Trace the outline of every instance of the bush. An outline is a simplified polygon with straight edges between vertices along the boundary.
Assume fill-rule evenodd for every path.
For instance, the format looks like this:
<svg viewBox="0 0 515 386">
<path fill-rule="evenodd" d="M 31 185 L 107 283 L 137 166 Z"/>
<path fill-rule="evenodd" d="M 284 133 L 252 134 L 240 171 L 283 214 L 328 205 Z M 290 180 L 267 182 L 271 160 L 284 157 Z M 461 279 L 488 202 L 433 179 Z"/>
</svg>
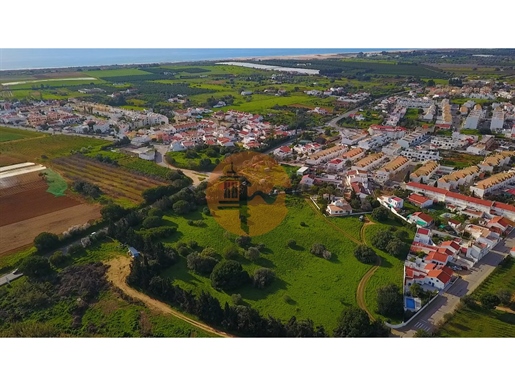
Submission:
<svg viewBox="0 0 515 386">
<path fill-rule="evenodd" d="M 50 265 L 49 261 L 46 258 L 38 256 L 30 256 L 22 260 L 18 268 L 24 275 L 32 279 L 37 279 L 45 277 L 51 275 L 54 271 Z"/>
<path fill-rule="evenodd" d="M 377 255 L 373 249 L 365 245 L 359 245 L 354 251 L 354 256 L 361 262 L 367 264 L 372 264 L 376 262 L 377 260 Z"/>
<path fill-rule="evenodd" d="M 249 276 L 247 272 L 243 270 L 241 264 L 235 261 L 222 261 L 215 266 L 212 272 L 210 277 L 212 286 L 216 289 L 221 290 L 232 290 L 237 288 L 245 284 L 250 280 Z"/>
<path fill-rule="evenodd" d="M 233 260 L 238 258 L 241 256 L 239 250 L 234 246 L 230 246 L 226 248 L 225 248 L 223 253 L 225 258 L 231 260 Z"/>
<path fill-rule="evenodd" d="M 372 245 L 381 250 L 385 251 L 387 247 L 391 240 L 392 242 L 393 235 L 389 232 L 378 232 L 372 236 L 371 241 Z"/>
<path fill-rule="evenodd" d="M 330 260 L 332 256 L 332 253 L 330 251 L 326 250 L 324 250 L 322 254 L 322 257 L 327 260 Z"/>
<path fill-rule="evenodd" d="M 148 229 L 157 227 L 161 225 L 161 217 L 155 216 L 149 216 L 143 220 L 142 227 Z"/>
<path fill-rule="evenodd" d="M 204 207 L 202 211 L 204 215 L 211 215 L 211 213 L 208 207 Z"/>
<path fill-rule="evenodd" d="M 187 265 L 188 269 L 194 270 L 196 272 L 200 274 L 211 274 L 215 266 L 218 264 L 218 260 L 210 256 L 204 257 L 198 254 L 197 252 L 193 252 L 187 256 Z"/>
<path fill-rule="evenodd" d="M 308 225 L 306 223 L 302 221 L 301 223 L 300 221 L 300 226 L 305 227 Z"/>
<path fill-rule="evenodd" d="M 151 209 L 150 209 L 148 213 L 148 216 L 156 216 L 161 218 L 163 215 L 164 214 L 162 209 L 158 208 L 159 207 L 155 207 Z"/>
<path fill-rule="evenodd" d="M 381 206 L 379 207 L 374 209 L 371 214 L 371 217 L 375 220 L 379 222 L 383 222 L 387 220 L 389 217 L 389 212 L 385 207 Z"/>
<path fill-rule="evenodd" d="M 316 243 L 312 245 L 310 252 L 315 255 L 321 257 L 323 256 L 323 252 L 327 249 L 326 248 L 323 244 Z"/>
<path fill-rule="evenodd" d="M 248 236 L 238 236 L 235 241 L 238 246 L 243 248 L 247 248 L 251 243 L 251 238 Z"/>
<path fill-rule="evenodd" d="M 476 306 L 476 302 L 474 298 L 470 295 L 464 295 L 460 300 L 460 302 L 469 308 L 473 308 Z"/>
<path fill-rule="evenodd" d="M 231 294 L 231 299 L 234 305 L 240 305 L 242 302 L 242 298 L 241 294 L 233 294 L 232 296 Z"/>
<path fill-rule="evenodd" d="M 405 240 L 407 239 L 409 235 L 408 232 L 402 229 L 398 229 L 400 230 L 395 231 L 394 235 L 397 239 L 401 240 Z"/>
<path fill-rule="evenodd" d="M 379 288 L 377 296 L 378 309 L 377 312 L 382 315 L 389 317 L 402 317 L 404 312 L 403 305 L 403 296 L 398 285 L 390 284 Z"/>
<path fill-rule="evenodd" d="M 34 245 L 39 253 L 45 253 L 54 249 L 58 247 L 60 243 L 59 237 L 55 234 L 47 232 L 43 232 L 36 236 L 34 240 Z"/>
<path fill-rule="evenodd" d="M 188 242 L 188 246 L 192 249 L 194 249 L 198 247 L 198 242 L 195 240 L 191 240 Z"/>
<path fill-rule="evenodd" d="M 214 248 L 210 247 L 205 247 L 200 254 L 203 257 L 216 257 L 217 255 L 217 253 Z"/>
<path fill-rule="evenodd" d="M 275 278 L 275 274 L 273 270 L 266 268 L 259 268 L 255 270 L 253 278 L 253 283 L 256 288 L 264 288 L 268 286 L 272 283 Z"/>
<path fill-rule="evenodd" d="M 84 251 L 84 247 L 81 246 L 83 245 L 77 244 L 72 244 L 68 249 L 68 254 L 71 255 L 79 254 Z"/>
<path fill-rule="evenodd" d="M 260 257 L 260 250 L 254 247 L 250 247 L 245 253 L 245 257 L 250 260 L 254 262 L 258 260 Z"/>
<path fill-rule="evenodd" d="M 485 294 L 484 294 L 480 297 L 480 301 L 483 307 L 487 309 L 493 309 L 500 304 L 500 300 L 498 296 L 493 294 L 487 293 Z"/>
<path fill-rule="evenodd" d="M 506 289 L 500 289 L 496 294 L 499 299 L 501 305 L 508 306 L 511 304 L 512 292 Z"/>
<path fill-rule="evenodd" d="M 289 239 L 287 242 L 287 246 L 290 248 L 295 248 L 297 244 L 296 245 L 296 240 L 292 239 Z"/>
<path fill-rule="evenodd" d="M 61 250 L 54 252 L 49 258 L 49 262 L 55 267 L 61 267 L 67 261 L 68 257 L 68 256 L 63 253 Z"/>
<path fill-rule="evenodd" d="M 190 249 L 186 246 L 179 246 L 177 250 L 180 256 L 186 256 L 190 253 Z"/>
<path fill-rule="evenodd" d="M 385 251 L 394 256 L 400 258 L 405 258 L 408 252 L 408 249 L 407 244 L 396 238 L 395 238 L 391 240 L 390 240 L 386 246 Z"/>
</svg>

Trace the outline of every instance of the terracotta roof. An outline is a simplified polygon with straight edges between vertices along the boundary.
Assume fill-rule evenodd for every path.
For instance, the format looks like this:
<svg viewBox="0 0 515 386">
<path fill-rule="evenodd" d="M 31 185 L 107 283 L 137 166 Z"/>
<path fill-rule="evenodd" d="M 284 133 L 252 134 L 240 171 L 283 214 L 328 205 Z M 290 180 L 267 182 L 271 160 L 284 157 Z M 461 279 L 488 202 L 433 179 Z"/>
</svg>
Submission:
<svg viewBox="0 0 515 386">
<path fill-rule="evenodd" d="M 417 193 L 412 193 L 408 198 L 408 200 L 420 205 L 421 205 L 427 202 L 428 201 L 433 201 L 429 198 L 421 195 L 415 194 Z"/>
<path fill-rule="evenodd" d="M 429 277 L 433 277 L 438 279 L 444 283 L 445 284 L 446 284 L 450 281 L 453 274 L 453 272 L 450 268 L 446 267 L 442 267 L 444 268 L 438 269 L 430 270 L 427 275 Z"/>
<path fill-rule="evenodd" d="M 434 251 L 428 254 L 426 258 L 427 261 L 436 261 L 441 263 L 446 264 L 448 260 L 448 255 L 447 255 L 440 252 Z"/>
<path fill-rule="evenodd" d="M 430 216 L 422 212 L 416 212 L 411 216 L 415 216 L 429 224 L 430 223 L 433 221 L 433 218 Z"/>
<path fill-rule="evenodd" d="M 429 235 L 430 231 L 429 229 L 425 228 L 420 228 L 417 230 L 417 234 Z"/>
</svg>

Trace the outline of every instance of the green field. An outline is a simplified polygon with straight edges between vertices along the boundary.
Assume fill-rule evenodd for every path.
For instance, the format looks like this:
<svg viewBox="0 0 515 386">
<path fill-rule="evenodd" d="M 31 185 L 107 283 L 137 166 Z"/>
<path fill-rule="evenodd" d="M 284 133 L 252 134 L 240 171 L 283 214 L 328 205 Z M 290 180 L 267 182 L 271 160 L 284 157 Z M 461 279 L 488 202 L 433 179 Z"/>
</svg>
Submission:
<svg viewBox="0 0 515 386">
<path fill-rule="evenodd" d="M 89 76 L 98 78 L 107 77 L 119 77 L 139 75 L 149 75 L 150 73 L 145 71 L 134 68 L 122 68 L 124 69 L 101 70 L 84 72 L 85 76 Z"/>
<path fill-rule="evenodd" d="M 17 140 L 21 139 L 38 137 L 42 137 L 43 135 L 42 133 L 26 130 L 16 129 L 5 127 L 0 126 L 0 142 L 5 142 Z"/>
<path fill-rule="evenodd" d="M 83 148 L 105 145 L 109 143 L 108 141 L 92 138 L 64 135 L 47 135 L 42 138 L 33 138 L 22 141 L 12 142 L 4 142 L 0 143 L 0 156 L 8 156 L 20 160 L 20 162 L 42 162 L 42 160 L 55 158 L 63 156 L 70 155 L 72 150 L 80 150 Z M 18 130 L 22 133 L 26 133 L 22 130 Z"/>
<path fill-rule="evenodd" d="M 316 324 L 322 324 L 329 332 L 335 327 L 337 317 L 345 306 L 356 305 L 356 288 L 361 278 L 370 266 L 360 263 L 353 255 L 355 244 L 333 228 L 327 226 L 322 217 L 314 213 L 312 208 L 302 199 L 290 199 L 288 206 L 289 210 L 287 216 L 277 228 L 266 234 L 252 238 L 252 244 L 264 243 L 265 248 L 257 265 L 243 258 L 238 259 L 250 274 L 260 266 L 271 268 L 276 272 L 277 279 L 270 287 L 260 290 L 247 285 L 233 292 L 240 294 L 246 304 L 250 305 L 264 315 L 269 314 L 287 321 L 292 315 L 302 319 L 311 318 Z M 225 230 L 217 224 L 212 217 L 203 215 L 197 212 L 183 217 L 168 215 L 164 218 L 178 227 L 177 232 L 166 241 L 170 243 L 184 242 L 195 240 L 203 247 L 210 246 L 220 253 L 227 247 L 236 244 L 225 237 Z M 185 258 L 178 263 L 165 271 L 165 275 L 173 279 L 175 284 L 198 293 L 208 291 L 219 299 L 221 303 L 231 302 L 231 293 L 217 292 L 211 287 L 210 280 L 187 269 Z M 312 255 L 309 250 L 313 244 L 321 241 L 333 255 L 333 259 L 328 261 Z M 207 227 L 198 227 L 187 225 L 187 219 L 201 219 L 206 223 Z M 286 241 L 291 238 L 295 239 L 298 247 L 291 249 L 286 246 Z M 302 221 L 306 223 L 306 227 L 299 225 Z"/>
<path fill-rule="evenodd" d="M 438 335 L 444 337 L 515 337 L 515 314 L 499 310 L 487 310 L 479 306 L 473 308 L 465 307 L 461 307 L 449 321 L 440 330 Z M 506 289 L 510 291 L 515 291 L 515 261 L 512 259 L 505 267 L 498 266 L 490 276 L 471 294 L 477 301 L 481 295 L 486 293 L 495 294 L 501 289 Z"/>
</svg>

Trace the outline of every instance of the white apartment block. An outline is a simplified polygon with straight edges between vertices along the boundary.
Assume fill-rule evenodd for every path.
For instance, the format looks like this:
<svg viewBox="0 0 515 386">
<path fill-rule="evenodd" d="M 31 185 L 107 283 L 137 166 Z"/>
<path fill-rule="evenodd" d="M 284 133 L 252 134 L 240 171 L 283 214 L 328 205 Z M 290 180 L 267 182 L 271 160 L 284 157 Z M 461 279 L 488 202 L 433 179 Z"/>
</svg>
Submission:
<svg viewBox="0 0 515 386">
<path fill-rule="evenodd" d="M 342 133 L 341 136 L 341 143 L 344 145 L 351 145 L 349 146 L 355 145 L 359 143 L 359 141 L 363 140 L 369 136 L 365 133 L 359 132 L 359 133 L 348 136 L 347 136 Z"/>
<path fill-rule="evenodd" d="M 500 189 L 510 184 L 515 184 L 515 171 L 509 171 L 495 174 L 488 178 L 478 182 L 473 186 L 470 187 L 470 191 L 475 193 L 479 197 L 483 198 L 485 194 L 487 194 Z"/>
<path fill-rule="evenodd" d="M 409 108 L 427 108 L 433 105 L 433 101 L 431 99 L 423 98 L 399 98 L 397 101 L 397 105 Z"/>
<path fill-rule="evenodd" d="M 406 133 L 406 129 L 401 127 L 394 126 L 380 125 L 371 125 L 368 130 L 368 131 L 370 135 L 385 134 L 392 140 L 399 139 L 403 137 Z"/>
<path fill-rule="evenodd" d="M 460 147 L 464 145 L 465 142 L 453 138 L 445 137 L 432 137 L 431 142 L 431 148 L 446 150 L 455 149 Z"/>
<path fill-rule="evenodd" d="M 400 155 L 403 149 L 403 147 L 396 143 L 390 143 L 387 145 L 382 147 L 381 150 L 383 153 L 389 156 L 395 156 Z"/>
<path fill-rule="evenodd" d="M 403 147 L 406 148 L 418 145 L 424 141 L 429 138 L 429 134 L 425 131 L 417 129 L 413 132 L 405 136 L 397 141 L 398 144 Z"/>
<path fill-rule="evenodd" d="M 437 160 L 441 159 L 441 158 L 438 151 L 424 150 L 406 149 L 401 152 L 401 155 L 408 158 L 412 161 L 418 162 L 422 162 L 432 160 Z"/>
<path fill-rule="evenodd" d="M 494 111 L 492 117 L 490 127 L 491 130 L 503 129 L 504 121 L 505 118 L 503 110 L 499 110 L 495 109 L 498 111 Z"/>
<path fill-rule="evenodd" d="M 465 129 L 477 129 L 480 118 L 481 120 L 482 114 L 482 110 L 476 109 L 475 109 L 470 112 L 465 121 L 464 126 Z"/>
<path fill-rule="evenodd" d="M 368 150 L 378 148 L 384 145 L 390 141 L 390 139 L 386 133 L 381 133 L 383 134 L 377 134 L 373 135 L 370 137 L 358 142 L 358 146 L 366 150 Z"/>
<path fill-rule="evenodd" d="M 493 172 L 494 167 L 501 167 L 507 165 L 510 161 L 512 157 L 515 157 L 515 151 L 503 151 L 503 152 L 492 154 L 485 158 L 479 165 L 481 171 Z"/>
</svg>

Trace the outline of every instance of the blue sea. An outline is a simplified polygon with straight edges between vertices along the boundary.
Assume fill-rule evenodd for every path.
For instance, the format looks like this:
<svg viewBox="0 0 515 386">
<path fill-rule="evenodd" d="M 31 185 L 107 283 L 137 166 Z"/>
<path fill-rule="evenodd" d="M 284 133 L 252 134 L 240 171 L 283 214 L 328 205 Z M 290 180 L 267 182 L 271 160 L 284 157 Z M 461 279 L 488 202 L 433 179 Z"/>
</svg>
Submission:
<svg viewBox="0 0 515 386">
<path fill-rule="evenodd" d="M 274 56 L 349 53 L 399 50 L 390 48 L 373 49 L 369 48 L 365 49 L 356 48 L 350 49 L 308 49 L 238 49 L 234 48 L 226 49 L 207 48 L 203 49 L 80 49 L 0 49 L 0 70 L 38 69 L 45 68 L 59 68 L 83 66 L 119 65 L 132 64 L 165 63 L 210 60 L 224 60 L 245 57 L 261 57 Z"/>
</svg>

